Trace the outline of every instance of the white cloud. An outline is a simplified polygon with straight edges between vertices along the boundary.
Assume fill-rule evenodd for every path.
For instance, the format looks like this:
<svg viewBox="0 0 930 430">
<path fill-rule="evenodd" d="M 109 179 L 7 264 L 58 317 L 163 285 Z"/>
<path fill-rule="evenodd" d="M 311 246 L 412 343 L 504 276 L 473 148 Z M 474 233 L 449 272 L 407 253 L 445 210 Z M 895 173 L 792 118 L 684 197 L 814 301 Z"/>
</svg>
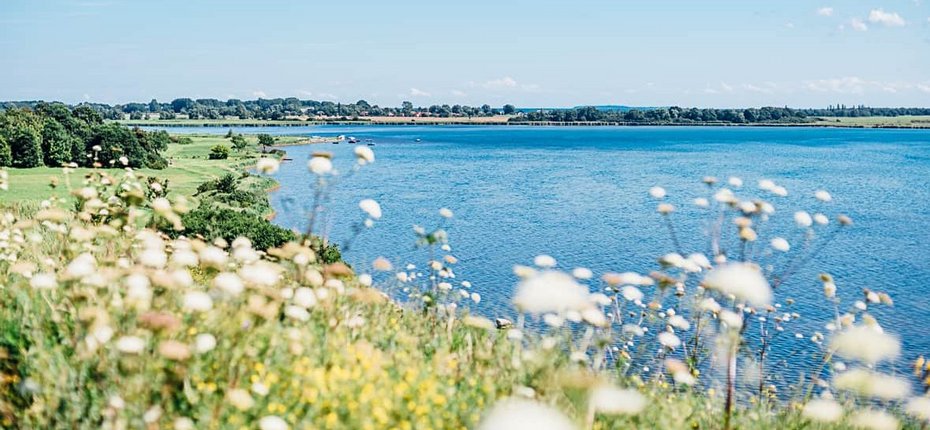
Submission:
<svg viewBox="0 0 930 430">
<path fill-rule="evenodd" d="M 903 26 L 906 24 L 904 19 L 896 12 L 886 12 L 882 9 L 874 9 L 869 12 L 868 21 L 874 23 L 881 24 L 888 27 L 896 27 Z"/>
<path fill-rule="evenodd" d="M 497 79 L 490 80 L 482 84 L 483 87 L 489 89 L 497 89 L 514 88 L 518 86 L 518 82 L 511 77 L 508 76 Z"/>
<path fill-rule="evenodd" d="M 897 81 L 884 81 L 868 80 L 857 77 L 851 76 L 846 77 L 805 81 L 805 87 L 809 90 L 819 92 L 829 92 L 843 94 L 862 94 L 868 92 L 880 91 L 888 93 L 895 93 L 912 91 L 917 90 L 925 92 L 930 92 L 930 86 L 925 83 L 920 83 Z"/>
<path fill-rule="evenodd" d="M 818 9 L 817 10 L 817 15 L 824 16 L 832 16 L 835 10 L 831 7 L 822 7 Z"/>
<path fill-rule="evenodd" d="M 930 93 L 930 83 L 927 83 L 923 84 L 919 84 L 917 85 L 917 89 L 921 91 L 926 93 Z"/>
<path fill-rule="evenodd" d="M 868 30 L 868 26 L 861 20 L 857 18 L 852 18 L 850 21 L 850 25 L 854 30 L 858 31 L 863 32 Z"/>
<path fill-rule="evenodd" d="M 267 96 L 267 95 L 264 91 L 258 90 L 254 91 L 253 91 L 252 95 L 259 98 L 266 98 Z"/>
<path fill-rule="evenodd" d="M 777 88 L 776 84 L 772 82 L 767 82 L 760 86 L 752 84 L 742 84 L 741 88 L 746 91 L 766 94 L 770 94 L 774 93 Z"/>
<path fill-rule="evenodd" d="M 458 90 L 454 89 L 450 91 L 450 93 L 451 95 L 457 97 L 463 97 L 467 95 L 465 92 Z"/>
<path fill-rule="evenodd" d="M 430 97 L 431 95 L 430 93 L 420 90 L 416 88 L 410 88 L 409 95 L 415 97 Z"/>
<path fill-rule="evenodd" d="M 309 97 L 313 96 L 313 94 L 311 91 L 305 90 L 298 90 L 298 93 L 301 95 Z"/>
<path fill-rule="evenodd" d="M 734 88 L 730 85 L 724 82 L 721 82 L 720 85 L 721 89 L 726 92 L 732 92 Z"/>
</svg>

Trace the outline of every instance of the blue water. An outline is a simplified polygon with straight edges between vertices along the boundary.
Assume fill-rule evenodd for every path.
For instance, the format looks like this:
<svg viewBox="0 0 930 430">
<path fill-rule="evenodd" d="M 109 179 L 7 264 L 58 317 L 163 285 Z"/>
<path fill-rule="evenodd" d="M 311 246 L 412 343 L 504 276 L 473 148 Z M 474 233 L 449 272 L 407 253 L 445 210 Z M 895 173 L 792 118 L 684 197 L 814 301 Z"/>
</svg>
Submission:
<svg viewBox="0 0 930 430">
<path fill-rule="evenodd" d="M 656 268 L 655 258 L 675 249 L 646 190 L 655 185 L 665 186 L 678 210 L 673 216 L 686 252 L 707 251 L 703 227 L 710 216 L 690 203 L 694 197 L 710 197 L 700 180 L 704 175 L 742 177 L 746 184 L 738 196 L 763 196 L 777 207 L 771 223 L 760 235 L 766 244 L 775 232 L 800 249 L 800 231 L 793 226 L 792 215 L 796 210 L 850 215 L 856 224 L 842 231 L 826 250 L 778 289 L 777 298 L 794 297 L 801 320 L 788 326 L 785 337 L 792 339 L 797 331 L 808 337 L 816 330 L 827 333 L 824 327 L 833 310 L 824 302 L 818 272 L 834 274 L 844 309 L 862 297 L 862 288 L 888 292 L 895 300 L 894 308 L 875 306 L 870 310 L 888 331 L 903 335 L 905 360 L 930 352 L 930 337 L 923 323 L 930 320 L 930 259 L 930 131 L 792 128 L 581 128 L 405 126 L 387 127 L 319 127 L 247 129 L 235 131 L 329 136 L 341 134 L 374 140 L 377 162 L 339 183 L 328 206 L 333 214 L 327 226 L 336 243 L 351 236 L 351 226 L 363 218 L 356 202 L 366 197 L 380 201 L 385 215 L 373 229 L 361 234 L 344 256 L 363 271 L 377 255 L 390 256 L 396 264 L 409 261 L 423 266 L 425 251 L 414 249 L 411 225 L 438 225 L 437 209 L 448 206 L 456 215 L 447 225 L 454 253 L 459 259 L 457 280 L 469 280 L 484 299 L 476 310 L 489 316 L 512 316 L 509 301 L 515 281 L 511 266 L 531 263 L 534 256 L 545 253 L 557 258 L 561 268 L 588 267 L 598 275 L 607 271 L 647 273 Z M 332 151 L 339 169 L 346 172 L 353 162 L 353 144 L 286 147 L 293 162 L 284 163 L 276 178 L 283 186 L 271 196 L 279 225 L 304 228 L 312 180 L 305 163 L 312 151 Z M 774 197 L 758 190 L 756 182 L 767 177 L 790 190 L 788 197 Z M 817 189 L 830 190 L 835 201 L 821 204 L 811 196 Z M 784 267 L 786 256 L 766 256 L 762 263 Z M 174 129 L 173 131 L 226 133 L 226 129 Z M 785 340 L 791 348 L 804 348 L 803 341 Z M 835 226 L 835 219 L 830 227 L 815 230 L 822 237 Z"/>
</svg>

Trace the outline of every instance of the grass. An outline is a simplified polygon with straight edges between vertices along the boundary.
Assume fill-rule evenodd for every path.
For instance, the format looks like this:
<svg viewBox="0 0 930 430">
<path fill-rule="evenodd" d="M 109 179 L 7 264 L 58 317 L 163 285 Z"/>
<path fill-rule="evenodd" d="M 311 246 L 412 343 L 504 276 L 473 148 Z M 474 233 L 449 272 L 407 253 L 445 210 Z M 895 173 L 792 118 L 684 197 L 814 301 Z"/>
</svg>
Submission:
<svg viewBox="0 0 930 430">
<path fill-rule="evenodd" d="M 930 128 L 930 116 L 899 116 L 895 117 L 822 117 L 812 125 L 822 126 L 827 125 L 853 127 L 897 127 L 920 128 Z"/>
<path fill-rule="evenodd" d="M 229 160 L 209 160 L 208 156 L 211 147 L 218 144 L 230 146 L 229 140 L 221 136 L 211 135 L 189 135 L 194 142 L 187 145 L 171 143 L 164 155 L 169 161 L 169 167 L 161 170 L 141 169 L 136 172 L 143 176 L 152 176 L 169 180 L 169 190 L 175 195 L 192 195 L 200 183 L 222 176 L 227 173 L 240 171 L 250 166 L 260 154 L 257 148 L 257 138 L 253 136 L 245 136 L 250 144 L 248 151 L 242 152 L 231 151 Z M 63 173 L 61 168 L 42 167 L 27 169 L 9 169 L 11 186 L 9 190 L 0 196 L 0 202 L 6 203 L 17 202 L 37 202 L 52 196 L 63 197 L 69 193 L 68 180 Z M 91 170 L 87 168 L 79 168 L 71 175 L 72 187 L 79 186 L 80 178 Z M 306 140 L 299 137 L 282 136 L 275 139 L 282 145 L 296 144 Z M 55 189 L 49 186 L 53 181 L 59 184 Z"/>
</svg>

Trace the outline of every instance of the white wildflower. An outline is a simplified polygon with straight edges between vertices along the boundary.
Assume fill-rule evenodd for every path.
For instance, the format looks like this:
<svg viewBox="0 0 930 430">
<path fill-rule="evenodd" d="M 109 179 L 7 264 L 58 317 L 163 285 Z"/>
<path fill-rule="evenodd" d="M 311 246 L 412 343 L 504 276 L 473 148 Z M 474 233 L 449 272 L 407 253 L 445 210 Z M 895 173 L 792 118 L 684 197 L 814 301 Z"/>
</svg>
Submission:
<svg viewBox="0 0 930 430">
<path fill-rule="evenodd" d="M 828 202 L 832 201 L 832 197 L 830 193 L 824 190 L 819 190 L 814 193 L 815 198 L 819 200 L 824 202 Z"/>
<path fill-rule="evenodd" d="M 667 194 L 665 189 L 659 186 L 655 186 L 649 189 L 649 195 L 656 199 L 663 199 Z"/>
<path fill-rule="evenodd" d="M 320 176 L 325 175 L 329 173 L 333 170 L 333 165 L 331 160 L 327 157 L 315 156 L 308 162 L 308 168 L 312 173 Z"/>
<path fill-rule="evenodd" d="M 646 404 L 646 400 L 644 396 L 637 391 L 630 389 L 623 389 L 611 386 L 603 385 L 594 389 L 590 397 L 591 407 L 597 412 L 608 414 L 617 414 L 632 415 L 637 414 L 645 408 Z"/>
<path fill-rule="evenodd" d="M 183 298 L 183 307 L 185 310 L 197 312 L 205 312 L 211 310 L 214 303 L 208 294 L 198 291 L 190 291 L 185 294 Z"/>
<path fill-rule="evenodd" d="M 571 277 L 561 272 L 553 271 L 545 271 L 519 282 L 513 302 L 521 311 L 537 314 L 583 309 L 588 306 L 588 291 Z"/>
<path fill-rule="evenodd" d="M 773 298 L 771 288 L 759 269 L 752 265 L 744 263 L 732 263 L 717 268 L 709 272 L 702 282 L 705 287 L 719 291 L 724 294 L 735 296 L 739 300 L 745 301 L 755 306 L 763 306 L 769 304 Z"/>
<path fill-rule="evenodd" d="M 787 252 L 790 250 L 790 246 L 789 242 L 785 239 L 780 237 L 776 237 L 771 240 L 771 244 L 772 248 L 778 251 L 783 252 Z"/>
<path fill-rule="evenodd" d="M 354 153 L 356 156 L 358 164 L 363 165 L 375 162 L 375 155 L 373 151 L 369 147 L 365 146 L 355 146 Z"/>
<path fill-rule="evenodd" d="M 231 296 L 237 296 L 244 291 L 244 285 L 239 276 L 234 273 L 227 272 L 223 272 L 216 275 L 216 276 L 213 280 L 213 286 L 218 289 Z"/>
<path fill-rule="evenodd" d="M 881 361 L 896 359 L 901 353 L 900 342 L 897 338 L 872 327 L 861 325 L 847 329 L 836 335 L 831 344 L 832 348 L 836 350 L 837 355 L 850 359 L 856 359 L 868 364 L 875 364 Z"/>
<path fill-rule="evenodd" d="M 256 169 L 260 172 L 264 174 L 273 174 L 277 172 L 281 163 L 277 159 L 269 158 L 260 158 L 256 165 Z"/>
<path fill-rule="evenodd" d="M 195 336 L 194 349 L 199 353 L 205 353 L 213 350 L 217 346 L 217 341 L 214 335 L 207 333 L 202 333 Z"/>
<path fill-rule="evenodd" d="M 923 421 L 930 421 L 930 397 L 923 396 L 925 397 L 916 397 L 909 400 L 908 401 L 904 409 L 906 413 Z"/>
<path fill-rule="evenodd" d="M 658 340 L 661 345 L 670 349 L 674 349 L 681 345 L 681 341 L 679 337 L 673 333 L 665 331 L 659 334 L 657 337 Z"/>
<path fill-rule="evenodd" d="M 272 415 L 262 417 L 259 421 L 259 430 L 288 430 L 289 426 L 285 420 L 277 416 Z"/>
<path fill-rule="evenodd" d="M 508 398 L 497 402 L 477 427 L 480 430 L 575 430 L 575 424 L 561 412 L 549 406 L 531 400 L 519 398 Z"/>
<path fill-rule="evenodd" d="M 834 379 L 834 384 L 837 389 L 851 391 L 858 393 L 858 394 L 882 400 L 892 400 L 901 399 L 905 397 L 910 393 L 911 387 L 909 382 L 905 379 L 862 369 L 853 369 L 838 375 Z"/>
<path fill-rule="evenodd" d="M 30 286 L 35 289 L 53 289 L 57 287 L 58 283 L 54 273 L 38 273 L 33 276 L 30 280 Z"/>
<path fill-rule="evenodd" d="M 894 416 L 882 410 L 874 409 L 868 409 L 851 413 L 848 419 L 850 424 L 856 428 L 871 430 L 896 430 L 900 428 L 900 423 Z"/>
<path fill-rule="evenodd" d="M 814 399 L 809 402 L 803 407 L 802 414 L 804 417 L 813 421 L 829 423 L 831 422 L 835 422 L 842 418 L 843 412 L 842 406 L 835 401 L 827 399 Z"/>
<path fill-rule="evenodd" d="M 367 214 L 367 215 L 373 219 L 380 219 L 382 215 L 381 207 L 378 202 L 372 199 L 364 199 L 359 202 L 359 208 Z"/>
<path fill-rule="evenodd" d="M 534 263 L 537 267 L 544 268 L 551 268 L 557 265 L 556 260 L 552 257 L 548 255 L 539 255 L 534 258 Z"/>
<path fill-rule="evenodd" d="M 572 274 L 576 279 L 583 280 L 587 280 L 593 278 L 593 273 L 590 269 L 582 267 L 577 268 L 573 269 Z"/>
<path fill-rule="evenodd" d="M 811 215 L 805 211 L 797 211 L 794 215 L 794 221 L 799 227 L 806 228 L 811 226 L 813 222 Z"/>
<path fill-rule="evenodd" d="M 146 343 L 142 338 L 134 336 L 124 336 L 117 339 L 116 346 L 117 350 L 126 354 L 140 354 L 145 348 Z"/>
<path fill-rule="evenodd" d="M 441 208 L 439 211 L 440 216 L 444 218 L 451 218 L 453 217 L 453 213 L 450 209 L 446 208 Z"/>
</svg>

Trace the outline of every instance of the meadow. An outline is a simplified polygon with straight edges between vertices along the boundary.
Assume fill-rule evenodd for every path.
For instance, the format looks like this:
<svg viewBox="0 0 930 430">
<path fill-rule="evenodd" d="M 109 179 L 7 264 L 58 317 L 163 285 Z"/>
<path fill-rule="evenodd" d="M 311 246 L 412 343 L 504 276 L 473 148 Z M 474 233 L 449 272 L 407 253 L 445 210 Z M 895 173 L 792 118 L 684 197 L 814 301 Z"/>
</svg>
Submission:
<svg viewBox="0 0 930 430">
<path fill-rule="evenodd" d="M 251 166 L 274 178 L 280 162 L 249 153 L 226 160 L 204 160 L 211 147 L 223 138 L 198 137 L 193 144 L 169 146 L 167 177 L 177 178 L 178 187 L 166 197 L 152 197 L 144 173 L 128 169 L 91 169 L 58 173 L 71 192 L 51 195 L 15 169 L 2 177 L 4 203 L 34 193 L 44 197 L 31 212 L 7 208 L 0 219 L 0 374 L 0 425 L 13 428 L 213 428 L 436 429 L 805 428 L 924 428 L 930 420 L 930 398 L 924 396 L 930 366 L 922 359 L 905 369 L 889 366 L 901 353 L 899 327 L 882 326 L 869 309 L 890 307 L 895 299 L 882 291 L 866 291 L 859 300 L 841 300 L 831 275 L 821 275 L 822 318 L 829 331 L 811 339 L 822 351 L 797 386 L 775 387 L 763 383 L 768 342 L 797 318 L 789 310 L 793 300 L 776 287 L 831 236 L 854 223 L 839 207 L 822 213 L 794 212 L 794 227 L 804 239 L 794 243 L 765 228 L 776 209 L 772 202 L 789 191 L 772 179 L 745 185 L 740 178 L 702 178 L 707 198 L 676 202 L 660 185 L 643 191 L 677 245 L 674 214 L 682 204 L 709 209 L 709 255 L 656 249 L 656 269 L 648 273 L 595 273 L 585 268 L 564 268 L 550 255 L 538 255 L 529 265 L 514 265 L 515 286 L 511 304 L 520 316 L 515 321 L 495 320 L 471 311 L 483 298 L 456 276 L 455 238 L 446 231 L 456 214 L 443 207 L 414 227 L 409 242 L 422 252 L 420 261 L 399 261 L 387 255 L 355 268 L 341 262 L 323 263 L 314 246 L 315 219 L 326 213 L 326 198 L 342 175 L 361 175 L 377 159 L 370 147 L 355 146 L 353 160 L 334 160 L 332 154 L 317 150 L 307 163 L 315 195 L 306 237 L 268 249 L 256 248 L 246 237 L 228 241 L 165 234 L 184 231 L 178 220 L 189 209 L 185 195 L 196 180 Z M 358 203 L 358 213 L 338 214 L 358 221 L 360 235 L 375 227 L 383 215 L 379 202 L 367 198 Z M 771 253 L 791 255 L 788 266 L 771 268 L 758 262 Z M 726 255 L 718 245 L 731 239 L 740 244 L 740 254 Z M 809 200 L 829 205 L 833 196 L 821 189 Z M 340 173 L 333 161 L 352 166 Z"/>
</svg>

